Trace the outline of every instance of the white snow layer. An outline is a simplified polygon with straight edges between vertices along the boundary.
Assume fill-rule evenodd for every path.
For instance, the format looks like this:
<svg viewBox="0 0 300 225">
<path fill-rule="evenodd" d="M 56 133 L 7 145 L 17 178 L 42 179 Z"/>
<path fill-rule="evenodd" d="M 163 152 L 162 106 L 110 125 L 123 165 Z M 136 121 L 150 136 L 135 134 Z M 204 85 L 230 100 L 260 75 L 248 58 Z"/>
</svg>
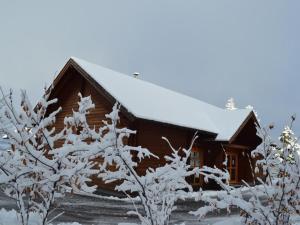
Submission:
<svg viewBox="0 0 300 225">
<path fill-rule="evenodd" d="M 7 210 L 2 208 L 1 210 L 0 208 L 0 225 L 19 225 L 23 224 L 18 220 L 18 218 L 17 214 L 15 210 Z M 40 217 L 36 214 L 32 214 L 34 213 L 30 214 L 29 225 L 39 225 L 41 224 Z M 59 223 L 56 225 L 82 225 L 76 222 L 68 222 L 66 223 Z M 52 223 L 51 223 L 48 225 L 52 225 Z"/>
<path fill-rule="evenodd" d="M 1 151 L 9 149 L 10 145 L 11 144 L 7 143 L 9 142 L 4 139 L 0 138 L 0 151 Z"/>
<path fill-rule="evenodd" d="M 238 109 L 234 111 L 226 110 L 209 104 L 199 100 L 173 91 L 128 75 L 123 74 L 88 62 L 84 60 L 73 57 L 71 59 L 74 61 L 101 86 L 131 113 L 138 118 L 156 121 L 213 133 L 217 134 L 217 140 L 229 140 L 236 132 L 241 125 L 245 120 L 251 111 L 250 109 Z M 198 87 L 201 88 L 201 83 Z"/>
</svg>

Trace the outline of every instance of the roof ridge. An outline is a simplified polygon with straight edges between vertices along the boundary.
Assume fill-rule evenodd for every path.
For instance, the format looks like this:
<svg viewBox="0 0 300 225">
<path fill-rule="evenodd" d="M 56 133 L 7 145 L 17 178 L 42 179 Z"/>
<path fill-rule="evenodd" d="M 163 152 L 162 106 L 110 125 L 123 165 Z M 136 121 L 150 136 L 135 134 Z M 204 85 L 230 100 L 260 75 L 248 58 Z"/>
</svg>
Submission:
<svg viewBox="0 0 300 225">
<path fill-rule="evenodd" d="M 252 110 L 242 109 L 231 111 L 227 110 L 198 99 L 155 84 L 149 81 L 138 79 L 117 71 L 87 61 L 76 57 L 71 57 L 72 60 L 83 70 L 88 74 L 104 89 L 130 112 L 138 118 L 155 121 L 208 132 L 217 134 L 217 140 L 229 140 L 235 132 L 244 121 Z"/>
<path fill-rule="evenodd" d="M 126 77 L 130 79 L 136 79 L 137 82 L 141 82 L 149 84 L 147 85 L 152 85 L 159 88 L 164 89 L 167 91 L 174 93 L 174 94 L 183 96 L 192 100 L 195 100 L 208 105 L 208 106 L 213 107 L 220 110 L 226 110 L 227 109 L 208 103 L 207 102 L 191 96 L 187 94 L 179 92 L 176 91 L 163 86 L 161 86 L 150 81 L 135 78 L 129 75 L 122 72 L 117 71 L 107 67 L 102 66 L 98 64 L 91 62 L 85 60 L 77 57 L 73 57 L 73 56 L 69 58 L 72 59 L 76 62 L 79 61 L 94 65 L 95 66 L 100 67 L 106 70 L 109 70 L 113 72 Z M 236 109 L 239 110 L 245 110 L 243 109 Z"/>
</svg>

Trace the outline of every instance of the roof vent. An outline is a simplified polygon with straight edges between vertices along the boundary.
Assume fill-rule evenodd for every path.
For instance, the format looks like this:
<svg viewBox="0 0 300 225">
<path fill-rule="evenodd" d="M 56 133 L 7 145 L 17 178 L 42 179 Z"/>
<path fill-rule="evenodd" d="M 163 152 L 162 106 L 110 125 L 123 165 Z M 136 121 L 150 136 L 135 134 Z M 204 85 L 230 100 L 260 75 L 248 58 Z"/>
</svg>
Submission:
<svg viewBox="0 0 300 225">
<path fill-rule="evenodd" d="M 134 78 L 138 78 L 138 77 L 140 74 L 141 73 L 135 72 L 134 71 L 133 76 Z"/>
</svg>

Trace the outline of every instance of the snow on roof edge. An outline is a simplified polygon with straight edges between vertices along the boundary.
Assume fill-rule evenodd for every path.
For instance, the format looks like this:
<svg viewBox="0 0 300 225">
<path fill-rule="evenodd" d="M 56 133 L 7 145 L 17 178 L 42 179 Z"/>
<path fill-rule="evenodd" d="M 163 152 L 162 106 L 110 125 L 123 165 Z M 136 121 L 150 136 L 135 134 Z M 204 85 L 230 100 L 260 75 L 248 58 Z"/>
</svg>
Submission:
<svg viewBox="0 0 300 225">
<path fill-rule="evenodd" d="M 134 110 L 127 104 L 122 101 L 119 97 L 114 95 L 100 82 L 94 77 L 96 75 L 91 73 L 86 65 L 86 64 L 105 69 L 105 72 L 109 71 L 112 73 L 117 73 L 123 76 L 129 77 L 129 76 L 115 71 L 107 68 L 104 68 L 96 64 L 91 63 L 76 57 L 71 57 L 71 59 L 82 69 L 89 75 L 100 85 L 117 101 L 131 113 L 137 118 L 149 120 L 173 125 L 192 129 L 199 130 L 211 133 L 217 134 L 216 140 L 221 141 L 229 141 L 231 137 L 235 134 L 243 123 L 248 117 L 252 110 L 242 109 L 237 110 L 240 117 L 238 122 L 236 122 L 235 126 L 230 130 L 230 134 L 225 132 L 223 134 L 222 129 L 219 129 L 213 122 L 213 129 L 207 129 L 204 127 L 194 126 L 190 124 L 187 127 L 187 124 L 176 121 L 176 123 L 173 121 L 157 119 L 158 118 L 149 117 L 140 114 Z M 219 114 L 224 112 L 224 114 L 229 114 L 223 109 L 218 107 L 202 101 L 198 99 L 182 94 L 174 91 L 146 81 L 139 80 L 148 84 L 146 85 L 152 85 L 153 87 L 165 90 L 177 96 L 179 95 L 184 97 L 184 98 L 192 101 L 196 101 L 209 108 L 209 111 L 221 111 L 214 114 Z M 131 77 L 131 79 L 137 79 Z M 208 117 L 207 120 L 211 120 Z"/>
<path fill-rule="evenodd" d="M 159 120 L 155 118 L 151 117 L 146 117 L 148 116 L 138 114 L 125 103 L 124 103 L 116 96 L 115 96 L 104 87 L 95 79 L 93 75 L 82 66 L 80 62 L 84 61 L 87 63 L 100 67 L 99 65 L 85 61 L 85 60 L 77 58 L 78 57 L 71 57 L 72 60 L 83 70 L 89 75 L 117 101 L 119 103 L 130 113 L 136 117 L 136 118 L 163 123 L 172 125 L 191 129 L 202 131 L 218 135 L 218 131 L 217 129 L 213 131 L 205 128 L 200 128 L 196 126 L 187 126 L 186 124 L 177 122 L 175 123 L 171 121 L 165 120 Z M 144 82 L 159 88 L 164 89 L 175 94 L 179 94 L 186 97 L 194 100 L 199 101 L 201 101 L 197 99 L 192 97 L 169 89 L 150 82 L 144 80 L 140 80 L 138 81 Z M 110 71 L 116 73 L 122 74 L 122 76 L 126 76 L 131 77 L 128 75 L 124 74 L 121 73 L 105 67 L 105 69 Z M 217 106 L 211 105 L 205 102 L 202 102 L 213 107 L 217 108 Z"/>
<path fill-rule="evenodd" d="M 245 122 L 253 111 L 254 110 L 246 109 L 241 109 L 244 110 L 249 110 L 248 114 L 247 115 L 238 128 L 237 126 L 236 128 L 232 135 L 231 136 L 231 137 L 223 137 L 218 134 L 216 138 L 216 141 L 221 141 L 219 142 L 226 141 L 230 141 L 233 136 L 235 136 L 239 130 L 241 125 Z M 255 117 L 256 118 L 255 114 L 253 112 L 253 114 Z M 240 110 L 239 108 L 238 110 Z"/>
</svg>

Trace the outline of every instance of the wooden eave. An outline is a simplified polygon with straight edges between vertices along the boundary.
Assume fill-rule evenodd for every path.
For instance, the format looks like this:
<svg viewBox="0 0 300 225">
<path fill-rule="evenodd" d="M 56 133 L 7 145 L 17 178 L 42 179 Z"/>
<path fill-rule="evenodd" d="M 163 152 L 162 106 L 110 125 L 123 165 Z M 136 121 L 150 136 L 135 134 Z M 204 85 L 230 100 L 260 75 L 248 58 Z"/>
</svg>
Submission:
<svg viewBox="0 0 300 225">
<path fill-rule="evenodd" d="M 114 103 L 118 101 L 108 92 L 91 76 L 83 69 L 82 69 L 71 57 L 66 64 L 54 80 L 52 85 L 55 92 L 55 88 L 61 80 L 69 68 L 73 68 L 81 75 L 100 93 L 113 105 Z M 190 130 L 192 132 L 197 132 L 208 136 L 212 136 L 214 138 L 218 135 L 216 134 L 208 131 L 198 130 L 192 128 L 171 124 L 162 122 L 154 120 L 152 120 L 141 118 L 135 116 L 131 113 L 122 105 L 121 106 L 121 111 L 125 117 L 129 119 L 129 121 L 133 122 L 137 119 L 148 121 L 165 125 L 166 126 L 172 127 L 176 127 L 182 129 Z M 51 86 L 48 90 L 50 91 Z"/>
<path fill-rule="evenodd" d="M 162 124 L 164 126 L 172 127 L 186 130 L 194 133 L 207 135 L 208 136 L 213 136 L 211 137 L 216 138 L 217 134 L 210 132 L 202 130 L 198 130 L 196 129 L 183 126 L 181 126 L 173 124 L 162 122 L 159 121 L 146 119 L 137 117 L 138 120 L 148 121 L 153 123 Z"/>
<path fill-rule="evenodd" d="M 247 117 L 240 126 L 235 133 L 230 139 L 228 142 L 229 144 L 233 143 L 241 131 L 242 129 L 243 131 L 243 129 L 249 121 L 250 119 L 254 119 L 256 125 L 257 124 L 260 128 L 259 122 L 258 122 L 256 117 L 253 111 L 251 111 Z"/>
<path fill-rule="evenodd" d="M 112 96 L 96 81 L 85 71 L 72 59 L 69 59 L 69 60 L 55 79 L 53 83 L 53 88 L 55 91 L 55 88 L 60 81 L 63 77 L 68 69 L 70 68 L 74 68 L 79 74 L 83 76 L 83 78 L 87 80 L 89 84 L 90 84 L 100 93 L 104 96 L 107 101 L 113 105 L 118 101 Z M 128 111 L 125 107 L 121 105 L 121 109 L 120 110 L 125 117 L 130 121 L 134 121 L 136 118 L 132 113 L 128 112 Z"/>
</svg>

